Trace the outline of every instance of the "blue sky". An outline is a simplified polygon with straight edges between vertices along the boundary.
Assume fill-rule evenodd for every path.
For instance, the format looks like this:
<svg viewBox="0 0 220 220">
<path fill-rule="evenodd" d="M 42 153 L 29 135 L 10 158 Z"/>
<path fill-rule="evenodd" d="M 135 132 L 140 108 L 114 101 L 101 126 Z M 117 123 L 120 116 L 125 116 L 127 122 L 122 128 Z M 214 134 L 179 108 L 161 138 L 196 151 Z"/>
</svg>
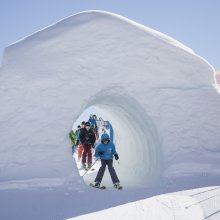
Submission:
<svg viewBox="0 0 220 220">
<path fill-rule="evenodd" d="M 18 0 L 0 0 L 0 32 L 1 36 L 0 45 L 0 60 L 2 60 L 2 55 L 5 47 L 28 35 L 29 35 L 49 25 L 69 16 L 85 10 L 103 10 L 116 13 L 156 30 L 168 35 L 179 41 L 192 49 L 199 55 L 203 57 L 216 69 L 220 69 L 220 61 L 219 57 L 220 45 L 220 0 Z"/>
</svg>

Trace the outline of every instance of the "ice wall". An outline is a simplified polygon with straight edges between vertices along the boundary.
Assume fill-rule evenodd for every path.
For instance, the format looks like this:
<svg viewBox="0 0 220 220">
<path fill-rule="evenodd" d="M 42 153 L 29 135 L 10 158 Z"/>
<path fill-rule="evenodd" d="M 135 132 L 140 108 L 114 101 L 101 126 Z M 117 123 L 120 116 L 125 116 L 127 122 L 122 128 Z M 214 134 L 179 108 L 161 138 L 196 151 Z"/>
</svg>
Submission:
<svg viewBox="0 0 220 220">
<path fill-rule="evenodd" d="M 147 186 L 162 183 L 161 179 L 184 178 L 193 178 L 206 175 L 219 176 L 219 142 L 220 126 L 220 107 L 219 96 L 213 87 L 214 79 L 214 70 L 209 64 L 190 49 L 167 36 L 138 24 L 120 16 L 105 12 L 95 11 L 89 11 L 72 16 L 40 31 L 6 48 L 0 75 L 0 120 L 1 124 L 0 131 L 1 144 L 0 151 L 0 181 L 35 179 L 48 184 L 62 185 L 73 184 L 83 188 L 82 181 L 72 160 L 68 133 L 73 123 L 84 109 L 92 105 L 99 107 L 109 118 L 115 130 L 116 142 L 121 160 L 121 166 L 117 168 L 124 186 Z"/>
</svg>

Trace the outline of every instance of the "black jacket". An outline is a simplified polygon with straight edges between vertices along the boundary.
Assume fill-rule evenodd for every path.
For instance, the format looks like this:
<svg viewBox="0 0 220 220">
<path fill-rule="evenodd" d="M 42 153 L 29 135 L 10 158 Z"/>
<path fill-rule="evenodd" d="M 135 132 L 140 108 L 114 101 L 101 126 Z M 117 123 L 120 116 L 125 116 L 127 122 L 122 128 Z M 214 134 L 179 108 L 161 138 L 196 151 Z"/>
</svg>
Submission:
<svg viewBox="0 0 220 220">
<path fill-rule="evenodd" d="M 86 128 L 82 128 L 80 132 L 79 139 L 80 137 L 80 142 L 83 144 L 89 144 L 94 145 L 95 141 L 96 141 L 96 137 L 92 129 L 90 128 L 88 132 Z"/>
</svg>

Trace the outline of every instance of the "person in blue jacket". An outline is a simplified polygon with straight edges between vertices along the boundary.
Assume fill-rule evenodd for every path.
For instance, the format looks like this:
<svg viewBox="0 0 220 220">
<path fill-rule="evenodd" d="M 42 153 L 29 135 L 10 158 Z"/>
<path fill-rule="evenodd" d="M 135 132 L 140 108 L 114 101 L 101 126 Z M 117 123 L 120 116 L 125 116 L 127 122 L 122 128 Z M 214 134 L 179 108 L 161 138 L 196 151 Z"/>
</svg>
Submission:
<svg viewBox="0 0 220 220">
<path fill-rule="evenodd" d="M 101 160 L 101 166 L 99 170 L 95 179 L 95 185 L 96 187 L 100 187 L 100 184 L 104 175 L 105 169 L 106 169 L 106 165 L 108 165 L 108 169 L 110 173 L 111 178 L 114 185 L 114 187 L 118 188 L 121 187 L 120 184 L 120 182 L 113 166 L 113 155 L 117 161 L 119 158 L 119 157 L 116 151 L 115 146 L 110 140 L 109 136 L 107 133 L 103 133 L 101 137 L 101 144 L 98 145 L 95 151 L 95 157 L 100 158 Z"/>
<path fill-rule="evenodd" d="M 94 115 L 91 114 L 89 120 L 88 121 L 90 122 L 92 130 L 93 129 L 97 127 L 96 121 Z"/>
<path fill-rule="evenodd" d="M 77 135 L 77 139 L 76 146 L 77 148 L 79 144 L 79 138 L 81 127 L 79 124 L 77 127 L 77 129 L 75 133 Z"/>
<path fill-rule="evenodd" d="M 97 116 L 96 115 L 92 115 L 91 113 L 89 120 L 88 120 L 91 124 L 91 128 L 92 128 L 95 134 L 97 139 L 99 139 L 98 127 L 96 122 L 97 118 Z"/>
</svg>

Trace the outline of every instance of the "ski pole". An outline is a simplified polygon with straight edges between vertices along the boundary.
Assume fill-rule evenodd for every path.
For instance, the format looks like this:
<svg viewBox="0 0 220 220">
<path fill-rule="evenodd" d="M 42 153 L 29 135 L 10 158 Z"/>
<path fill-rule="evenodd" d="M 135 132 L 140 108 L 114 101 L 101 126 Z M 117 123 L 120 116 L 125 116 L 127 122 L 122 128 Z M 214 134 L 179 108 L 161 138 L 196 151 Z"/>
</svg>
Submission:
<svg viewBox="0 0 220 220">
<path fill-rule="evenodd" d="M 86 169 L 86 172 L 81 176 L 83 177 L 93 166 L 98 160 L 97 158 L 95 161 L 87 171 Z"/>
</svg>

